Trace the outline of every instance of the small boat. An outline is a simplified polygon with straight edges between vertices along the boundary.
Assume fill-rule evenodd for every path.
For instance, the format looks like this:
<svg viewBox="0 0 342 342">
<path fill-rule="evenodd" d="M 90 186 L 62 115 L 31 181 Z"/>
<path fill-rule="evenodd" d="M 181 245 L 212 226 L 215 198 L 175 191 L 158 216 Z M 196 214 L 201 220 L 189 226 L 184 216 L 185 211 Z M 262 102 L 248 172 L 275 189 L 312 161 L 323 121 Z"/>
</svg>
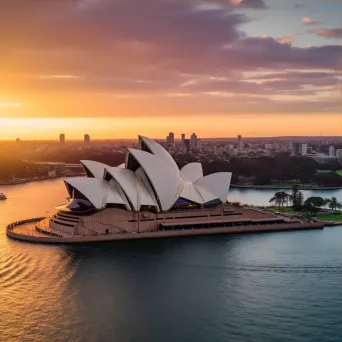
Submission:
<svg viewBox="0 0 342 342">
<path fill-rule="evenodd" d="M 5 194 L 4 193 L 0 193 L 0 200 L 6 200 L 7 198 Z"/>
</svg>

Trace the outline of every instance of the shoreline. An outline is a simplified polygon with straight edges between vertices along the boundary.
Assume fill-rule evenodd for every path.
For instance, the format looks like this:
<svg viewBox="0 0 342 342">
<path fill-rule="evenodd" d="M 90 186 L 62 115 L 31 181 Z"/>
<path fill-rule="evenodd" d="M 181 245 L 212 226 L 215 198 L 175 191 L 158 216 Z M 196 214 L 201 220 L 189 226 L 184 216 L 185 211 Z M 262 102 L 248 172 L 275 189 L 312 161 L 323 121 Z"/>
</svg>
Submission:
<svg viewBox="0 0 342 342">
<path fill-rule="evenodd" d="M 231 184 L 231 188 L 251 189 L 259 189 L 278 190 L 280 189 L 285 190 L 291 190 L 293 186 L 289 187 L 283 187 L 275 185 L 247 185 Z M 309 186 L 308 186 L 298 186 L 298 190 L 338 190 L 342 189 L 342 186 L 330 187 Z"/>
<path fill-rule="evenodd" d="M 37 182 L 46 180 L 62 178 L 68 177 L 83 176 L 85 175 L 80 173 L 76 173 L 74 174 L 59 176 L 55 176 L 51 177 L 47 176 L 48 177 L 42 177 L 38 179 L 26 179 L 10 182 L 0 182 L 0 186 L 8 186 L 24 184 L 33 182 Z"/>
<path fill-rule="evenodd" d="M 338 226 L 342 225 L 342 221 L 332 221 L 320 220 L 316 218 L 317 222 L 324 224 L 325 227 L 329 227 Z M 296 215 L 300 214 L 299 212 L 291 214 L 285 212 L 281 212 L 281 210 L 278 215 L 284 216 L 290 218 L 294 215 Z M 274 211 L 270 210 L 271 207 L 263 206 L 257 206 L 257 208 L 268 211 L 274 213 Z"/>
<path fill-rule="evenodd" d="M 6 235 L 11 238 L 26 242 L 48 244 L 73 244 L 97 242 L 104 242 L 130 240 L 166 238 L 198 236 L 215 235 L 240 234 L 282 232 L 291 231 L 324 229 L 324 224 L 320 223 L 311 223 L 307 222 L 295 223 L 276 224 L 272 226 L 268 225 L 237 227 L 197 229 L 187 230 L 165 231 L 160 231 L 140 233 L 131 233 L 104 235 L 84 236 L 79 235 L 69 236 L 71 237 L 54 236 L 51 234 L 46 234 L 46 236 L 36 236 L 17 233 L 13 230 L 18 227 L 30 223 L 40 222 L 43 218 L 40 217 L 14 222 L 6 226 Z"/>
</svg>

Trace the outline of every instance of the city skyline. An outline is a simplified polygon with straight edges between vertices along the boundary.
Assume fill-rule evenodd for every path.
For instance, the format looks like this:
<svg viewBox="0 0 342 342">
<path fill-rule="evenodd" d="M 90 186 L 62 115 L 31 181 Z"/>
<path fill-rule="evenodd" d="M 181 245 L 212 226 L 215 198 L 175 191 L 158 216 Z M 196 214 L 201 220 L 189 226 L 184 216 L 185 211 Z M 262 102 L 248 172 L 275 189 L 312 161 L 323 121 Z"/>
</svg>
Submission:
<svg viewBox="0 0 342 342">
<path fill-rule="evenodd" d="M 105 0 L 35 1 L 19 0 L 2 5 L 0 17 L 0 32 L 7 32 L 3 37 L 3 53 L 0 57 L 2 67 L 0 71 L 0 125 L 3 129 L 1 139 L 44 139 L 53 137 L 62 131 L 72 139 L 87 131 L 93 138 L 133 138 L 138 132 L 153 137 L 163 137 L 169 131 L 170 121 L 175 131 L 198 132 L 202 137 L 235 136 L 238 132 L 245 136 L 318 135 L 341 135 L 341 95 L 339 87 L 342 77 L 340 69 L 342 49 L 340 42 L 342 35 L 341 18 L 342 2 L 330 0 L 181 0 L 109 1 Z"/>
</svg>

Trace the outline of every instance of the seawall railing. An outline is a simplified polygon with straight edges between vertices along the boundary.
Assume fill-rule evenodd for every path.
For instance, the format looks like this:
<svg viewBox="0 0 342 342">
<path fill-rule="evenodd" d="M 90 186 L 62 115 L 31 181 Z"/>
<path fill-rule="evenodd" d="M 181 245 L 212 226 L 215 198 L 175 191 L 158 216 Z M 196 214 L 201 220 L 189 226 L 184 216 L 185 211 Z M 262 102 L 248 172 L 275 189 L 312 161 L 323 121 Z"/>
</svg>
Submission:
<svg viewBox="0 0 342 342">
<path fill-rule="evenodd" d="M 14 232 L 14 228 L 22 224 L 36 222 L 44 218 L 36 218 L 18 221 L 10 224 L 7 226 L 6 231 L 7 236 L 21 241 L 52 244 L 64 244 L 83 243 L 109 241 L 130 240 L 143 239 L 192 236 L 207 235 L 232 234 L 270 232 L 291 231 L 317 229 L 323 229 L 324 225 L 320 223 L 289 223 L 269 225 L 247 226 L 239 226 L 223 228 L 194 229 L 188 230 L 164 231 L 160 231 L 140 233 L 125 233 L 104 235 L 86 236 L 77 235 L 69 237 L 43 236 L 26 235 Z"/>
</svg>

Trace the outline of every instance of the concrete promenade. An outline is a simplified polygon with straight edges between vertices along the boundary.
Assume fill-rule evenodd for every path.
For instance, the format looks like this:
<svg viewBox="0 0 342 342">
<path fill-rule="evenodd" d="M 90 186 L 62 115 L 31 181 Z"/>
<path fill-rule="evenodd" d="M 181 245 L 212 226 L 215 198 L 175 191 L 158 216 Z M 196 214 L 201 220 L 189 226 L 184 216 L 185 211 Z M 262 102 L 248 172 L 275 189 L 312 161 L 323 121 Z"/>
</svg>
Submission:
<svg viewBox="0 0 342 342">
<path fill-rule="evenodd" d="M 311 223 L 307 222 L 293 223 L 288 223 L 269 225 L 247 226 L 226 227 L 216 228 L 195 229 L 167 231 L 160 231 L 141 233 L 129 233 L 102 235 L 88 236 L 75 235 L 63 236 L 49 235 L 47 230 L 45 235 L 39 232 L 39 235 L 35 234 L 29 234 L 29 231 L 26 232 L 21 228 L 29 223 L 34 223 L 43 220 L 44 218 L 38 219 L 31 219 L 13 223 L 6 227 L 6 233 L 8 237 L 23 241 L 50 244 L 63 244 L 84 243 L 109 241 L 132 240 L 157 238 L 178 237 L 208 235 L 231 234 L 269 232 L 290 231 L 316 229 L 323 229 L 324 225 L 321 223 Z"/>
</svg>

